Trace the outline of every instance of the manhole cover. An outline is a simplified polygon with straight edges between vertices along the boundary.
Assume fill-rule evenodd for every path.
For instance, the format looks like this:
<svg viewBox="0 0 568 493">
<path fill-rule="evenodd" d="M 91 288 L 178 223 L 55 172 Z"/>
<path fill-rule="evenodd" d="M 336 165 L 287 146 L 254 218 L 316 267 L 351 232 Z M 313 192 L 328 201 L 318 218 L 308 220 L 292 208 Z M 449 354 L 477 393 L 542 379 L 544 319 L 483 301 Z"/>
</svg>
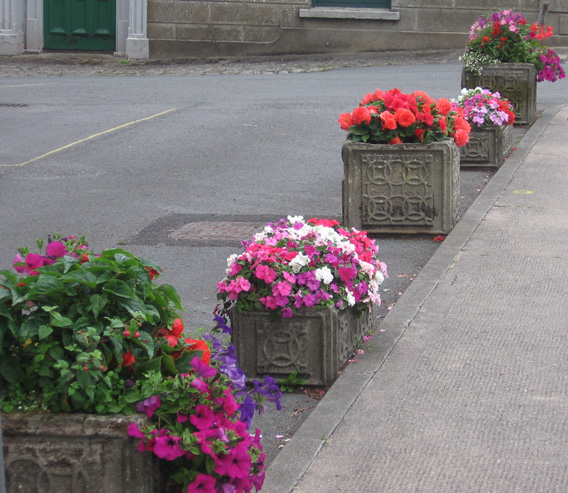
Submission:
<svg viewBox="0 0 568 493">
<path fill-rule="evenodd" d="M 0 107 L 26 107 L 30 106 L 28 104 L 18 103 L 4 103 L 0 102 Z"/>
<path fill-rule="evenodd" d="M 187 223 L 169 234 L 168 238 L 174 240 L 197 241 L 234 241 L 251 240 L 253 235 L 263 230 L 265 222 L 227 222 L 205 221 Z"/>
</svg>

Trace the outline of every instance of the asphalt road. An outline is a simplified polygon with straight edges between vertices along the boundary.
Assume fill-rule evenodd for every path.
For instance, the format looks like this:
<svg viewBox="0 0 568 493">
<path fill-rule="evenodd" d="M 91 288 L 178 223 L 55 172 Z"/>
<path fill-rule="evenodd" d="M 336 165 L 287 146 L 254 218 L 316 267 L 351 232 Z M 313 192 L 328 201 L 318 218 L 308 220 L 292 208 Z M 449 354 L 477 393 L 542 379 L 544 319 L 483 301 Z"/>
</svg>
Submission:
<svg viewBox="0 0 568 493">
<path fill-rule="evenodd" d="M 232 75 L 178 72 L 166 76 L 149 69 L 101 76 L 96 65 L 78 75 L 71 67 L 35 73 L 33 63 L 15 72 L 0 63 L 0 269 L 9 268 L 17 249 L 51 233 L 86 234 L 94 250 L 119 245 L 157 262 L 164 270 L 162 281 L 175 285 L 185 306 L 184 323 L 189 330 L 211 326 L 211 313 L 215 306 L 215 283 L 223 277 L 228 255 L 239 252 L 239 240 L 249 238 L 249 230 L 235 223 L 240 220 L 261 224 L 290 214 L 340 218 L 343 168 L 340 153 L 345 134 L 336 122 L 340 112 L 351 111 L 365 94 L 376 89 L 424 90 L 433 97 L 456 97 L 460 90 L 461 64 L 451 57 L 438 60 L 415 59 L 407 65 L 366 63 L 331 70 L 311 60 L 303 62 L 303 71 L 279 69 L 267 73 L 244 67 Z M 423 267 L 438 246 L 431 237 L 386 237 L 377 239 L 390 276 L 383 286 L 384 305 L 376 312 L 379 320 Z M 282 413 L 269 411 L 260 421 L 269 461 L 316 403 L 313 394 L 287 396 Z M 486 171 L 462 171 L 462 211 L 468 207 L 493 174 Z M 539 84 L 538 107 L 568 103 L 568 82 Z M 182 226 L 201 222 L 204 229 L 183 234 Z"/>
</svg>

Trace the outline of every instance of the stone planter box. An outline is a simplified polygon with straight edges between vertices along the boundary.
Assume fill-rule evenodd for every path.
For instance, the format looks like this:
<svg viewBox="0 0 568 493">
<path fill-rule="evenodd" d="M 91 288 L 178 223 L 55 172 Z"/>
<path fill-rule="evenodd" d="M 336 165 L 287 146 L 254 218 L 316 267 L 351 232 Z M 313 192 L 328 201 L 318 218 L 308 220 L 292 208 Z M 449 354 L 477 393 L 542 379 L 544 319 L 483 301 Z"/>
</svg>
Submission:
<svg viewBox="0 0 568 493">
<path fill-rule="evenodd" d="M 355 143 L 348 139 L 343 145 L 342 154 L 344 165 L 343 196 L 343 225 L 374 233 L 405 234 L 448 234 L 457 222 L 459 207 L 459 150 L 453 139 L 429 144 L 399 144 L 395 145 Z"/>
<path fill-rule="evenodd" d="M 462 69 L 462 87 L 469 89 L 480 87 L 490 90 L 494 92 L 498 91 L 502 97 L 508 99 L 513 105 L 516 116 L 515 125 L 531 125 L 536 118 L 537 74 L 535 66 L 531 64 L 500 63 L 495 65 L 484 65 L 480 76 Z"/>
<path fill-rule="evenodd" d="M 460 148 L 460 164 L 461 168 L 468 168 L 487 167 L 499 169 L 503 163 L 505 158 L 512 151 L 513 143 L 513 129 L 512 125 L 505 125 L 503 126 L 493 126 L 489 128 L 480 128 L 472 126 L 469 142 L 465 146 Z"/>
<path fill-rule="evenodd" d="M 142 424 L 147 420 L 145 416 L 65 414 L 35 413 L 2 413 L 4 458 L 6 471 L 7 493 L 25 492 L 30 493 L 106 493 L 110 492 L 133 493 L 148 493 L 159 492 L 159 475 L 157 458 L 152 454 L 137 452 L 136 441 L 127 435 L 128 425 L 134 421 Z"/>
<path fill-rule="evenodd" d="M 291 318 L 284 318 L 273 319 L 268 312 L 239 312 L 235 311 L 231 312 L 232 337 L 239 365 L 249 380 L 262 378 L 265 374 L 277 378 L 285 378 L 296 371 L 299 377 L 307 380 L 307 385 L 329 387 L 337 377 L 340 369 L 354 353 L 357 346 L 371 330 L 371 314 L 367 311 L 358 319 L 350 309 L 340 310 L 333 307 L 317 308 L 311 307 L 302 309 Z"/>
</svg>

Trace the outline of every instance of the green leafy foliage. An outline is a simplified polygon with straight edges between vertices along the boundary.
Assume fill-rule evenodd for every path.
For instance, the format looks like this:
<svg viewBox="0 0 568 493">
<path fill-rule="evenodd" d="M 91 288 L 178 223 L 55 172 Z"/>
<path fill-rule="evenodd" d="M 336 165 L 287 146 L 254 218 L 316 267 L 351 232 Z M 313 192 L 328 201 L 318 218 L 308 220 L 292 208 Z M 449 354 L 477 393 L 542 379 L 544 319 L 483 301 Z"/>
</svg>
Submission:
<svg viewBox="0 0 568 493">
<path fill-rule="evenodd" d="M 298 376 L 298 371 L 293 371 L 284 379 L 277 379 L 277 382 L 282 392 L 294 392 L 297 388 L 302 386 L 306 384 L 308 381 Z"/>
<path fill-rule="evenodd" d="M 175 375 L 179 369 L 167 355 L 174 350 L 161 335 L 169 333 L 182 307 L 180 299 L 174 288 L 168 284 L 157 285 L 152 279 L 159 274 L 159 268 L 155 263 L 118 248 L 105 250 L 98 256 L 87 250 L 81 238 L 49 241 L 46 255 L 31 254 L 28 248 L 21 249 L 15 263 L 22 276 L 10 271 L 0 271 L 0 385 L 3 389 L 2 406 L 5 411 L 41 409 L 54 411 L 72 411 L 106 413 L 120 412 L 123 408 L 118 404 L 118 396 L 124 394 L 127 381 L 143 370 L 151 369 Z M 57 251 L 58 255 L 48 255 L 50 251 Z"/>
</svg>

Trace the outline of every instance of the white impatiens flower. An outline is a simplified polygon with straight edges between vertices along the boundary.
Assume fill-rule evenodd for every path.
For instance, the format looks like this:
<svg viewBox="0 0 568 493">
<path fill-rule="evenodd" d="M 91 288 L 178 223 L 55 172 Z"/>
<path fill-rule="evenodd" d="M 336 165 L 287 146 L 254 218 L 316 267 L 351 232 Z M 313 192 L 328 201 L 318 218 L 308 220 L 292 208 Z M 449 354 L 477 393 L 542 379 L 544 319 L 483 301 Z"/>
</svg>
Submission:
<svg viewBox="0 0 568 493">
<path fill-rule="evenodd" d="M 374 278 L 378 285 L 383 284 L 381 283 L 385 280 L 384 276 L 380 270 L 377 270 L 377 271 Z"/>
<path fill-rule="evenodd" d="M 302 216 L 290 216 L 290 214 L 287 218 L 289 223 L 293 225 L 299 222 L 300 223 L 304 223 L 304 217 Z"/>
<path fill-rule="evenodd" d="M 308 265 L 309 259 L 309 257 L 301 253 L 298 253 L 295 258 L 291 260 L 289 264 L 292 269 L 294 273 L 299 273 L 302 267 Z"/>
<path fill-rule="evenodd" d="M 357 303 L 356 302 L 355 298 L 351 291 L 347 290 L 346 289 L 346 294 L 347 302 L 349 306 L 353 306 Z"/>
<path fill-rule="evenodd" d="M 370 278 L 374 278 L 376 267 L 371 264 L 367 262 L 360 260 L 359 263 L 360 266 L 362 271 Z"/>
<path fill-rule="evenodd" d="M 329 284 L 333 281 L 334 277 L 329 267 L 325 266 L 324 267 L 316 269 L 315 274 L 316 279 L 321 281 L 325 284 Z"/>
</svg>

